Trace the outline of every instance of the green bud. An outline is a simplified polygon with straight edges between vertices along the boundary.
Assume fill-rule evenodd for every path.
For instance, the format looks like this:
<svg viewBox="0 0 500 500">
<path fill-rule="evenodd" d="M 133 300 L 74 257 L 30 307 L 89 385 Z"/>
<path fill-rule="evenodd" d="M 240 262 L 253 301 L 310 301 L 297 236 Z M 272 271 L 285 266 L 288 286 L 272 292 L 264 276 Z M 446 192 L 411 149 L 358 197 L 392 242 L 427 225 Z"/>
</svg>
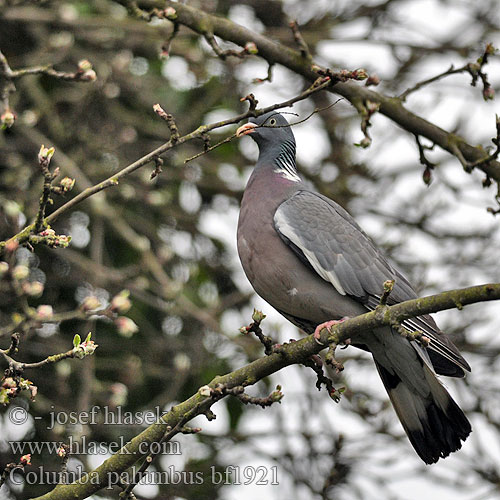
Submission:
<svg viewBox="0 0 500 500">
<path fill-rule="evenodd" d="M 255 309 L 254 310 L 252 316 L 252 320 L 257 323 L 260 323 L 265 317 L 266 319 L 266 315 L 262 313 L 262 312 Z"/>
<path fill-rule="evenodd" d="M 72 179 L 68 177 L 64 177 L 60 182 L 60 185 L 63 191 L 64 192 L 66 192 L 71 191 L 75 184 L 75 179 Z"/>
<path fill-rule="evenodd" d="M 38 154 L 38 158 L 40 162 L 44 160 L 50 161 L 55 151 L 55 147 L 47 148 L 43 145 L 42 145 Z"/>
</svg>

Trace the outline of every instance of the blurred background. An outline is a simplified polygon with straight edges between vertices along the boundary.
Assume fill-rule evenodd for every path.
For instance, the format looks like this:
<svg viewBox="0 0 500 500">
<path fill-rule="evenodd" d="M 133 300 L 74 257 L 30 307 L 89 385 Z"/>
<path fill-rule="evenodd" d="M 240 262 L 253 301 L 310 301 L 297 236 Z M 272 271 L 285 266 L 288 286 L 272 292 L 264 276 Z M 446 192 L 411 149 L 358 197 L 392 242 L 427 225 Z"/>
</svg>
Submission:
<svg viewBox="0 0 500 500">
<path fill-rule="evenodd" d="M 118 328 L 115 320 L 92 317 L 44 324 L 23 334 L 16 359 L 29 363 L 71 348 L 74 333 L 91 334 L 99 346 L 94 356 L 62 362 L 24 373 L 39 389 L 34 403 L 24 393 L 0 409 L 0 470 L 23 454 L 11 442 L 85 442 L 99 444 L 99 451 L 75 453 L 68 462 L 69 470 L 91 470 L 109 456 L 114 443 L 132 438 L 144 428 L 137 425 L 50 425 L 55 412 L 85 412 L 96 406 L 131 412 L 171 408 L 217 375 L 227 373 L 264 355 L 260 342 L 237 331 L 251 322 L 253 306 L 269 315 L 263 324 L 265 333 L 282 342 L 303 335 L 254 294 L 241 269 L 235 249 L 239 200 L 258 154 L 255 143 L 244 136 L 184 165 L 185 159 L 203 150 L 202 140 L 182 145 L 165 155 L 163 172 L 151 181 L 152 164 L 145 166 L 112 188 L 92 197 L 57 220 L 54 229 L 73 238 L 68 249 L 18 248 L 14 264 L 29 267 L 27 281 L 43 283 L 43 295 L 28 297 L 29 306 L 51 305 L 56 314 L 77 309 L 88 297 L 96 297 L 105 308 L 122 289 L 129 289 L 132 307 L 126 315 L 139 327 Z M 308 367 L 289 367 L 248 390 L 251 395 L 265 396 L 280 383 L 285 397 L 281 404 L 264 410 L 227 398 L 212 407 L 218 419 L 196 418 L 190 425 L 203 427 L 201 434 L 176 437 L 180 447 L 155 459 L 151 471 L 186 473 L 180 483 L 139 485 L 135 491 L 139 499 L 219 499 L 264 497 L 270 499 L 413 499 L 417 497 L 472 500 L 500 498 L 500 351 L 498 303 L 489 303 L 436 314 L 440 327 L 451 335 L 473 368 L 465 380 L 444 381 L 473 423 L 474 432 L 459 452 L 433 466 L 424 466 L 413 451 L 391 407 L 370 357 L 351 347 L 338 354 L 346 370 L 334 379 L 335 387 L 347 387 L 339 405 L 315 388 L 315 375 Z M 155 102 L 174 115 L 181 134 L 246 110 L 239 99 L 252 91 L 262 107 L 293 97 L 310 84 L 280 65 L 273 68 L 272 81 L 254 82 L 268 75 L 268 64 L 258 56 L 220 60 L 203 38 L 181 26 L 166 57 L 160 53 L 174 26 L 167 20 L 142 21 L 130 15 L 121 4 L 108 0 L 43 2 L 4 0 L 0 2 L 0 49 L 13 69 L 49 63 L 61 71 L 74 71 L 80 59 L 89 59 L 97 75 L 96 82 L 66 82 L 39 74 L 18 79 L 9 100 L 17 122 L 0 134 L 0 239 L 10 238 L 36 216 L 42 181 L 36 157 L 41 145 L 57 149 L 51 163 L 77 182 L 71 194 L 55 197 L 54 208 L 166 142 L 169 130 L 151 109 Z M 342 204 L 406 274 L 421 295 L 500 279 L 498 219 L 486 210 L 495 205 L 496 186 L 483 188 L 484 173 L 466 174 L 457 159 L 436 148 L 425 155 L 437 165 L 426 187 L 414 137 L 377 113 L 372 120 L 372 146 L 365 150 L 353 146 L 363 138 L 358 112 L 345 100 L 295 127 L 299 170 L 318 190 Z M 231 20 L 293 48 L 294 44 L 288 21 L 295 18 L 316 62 L 334 68 L 364 68 L 380 77 L 379 93 L 398 95 L 418 82 L 478 58 L 488 42 L 500 46 L 500 11 L 498 1 L 398 0 L 367 1 L 251 0 L 193 0 L 184 3 Z M 469 74 L 457 74 L 409 95 L 406 107 L 436 124 L 464 136 L 470 144 L 492 145 L 498 102 L 484 101 L 481 86 L 471 87 Z M 0 490 L 2 500 L 34 497 L 54 487 L 20 477 L 17 485 L 9 481 Z M 0 281 L 0 319 L 3 328 L 23 306 L 5 281 Z M 53 449 L 33 453 L 30 471 L 57 471 L 61 461 Z M 336 100 L 334 94 L 318 93 L 291 109 L 301 117 Z M 493 56 L 485 69 L 495 91 L 500 87 L 500 61 Z M 8 416 L 13 406 L 27 409 L 30 416 L 23 425 L 13 425 Z M 241 478 L 229 473 L 223 482 L 210 481 L 211 471 L 227 472 L 239 467 Z M 212 132 L 212 144 L 235 132 L 236 125 Z M 100 491 L 94 498 L 119 498 L 117 489 Z M 249 475 L 265 467 L 267 486 Z M 10 344 L 4 328 L 0 347 L 5 350 Z M 206 480 L 197 483 L 188 473 L 201 473 Z M 222 48 L 235 47 L 219 39 Z"/>
</svg>

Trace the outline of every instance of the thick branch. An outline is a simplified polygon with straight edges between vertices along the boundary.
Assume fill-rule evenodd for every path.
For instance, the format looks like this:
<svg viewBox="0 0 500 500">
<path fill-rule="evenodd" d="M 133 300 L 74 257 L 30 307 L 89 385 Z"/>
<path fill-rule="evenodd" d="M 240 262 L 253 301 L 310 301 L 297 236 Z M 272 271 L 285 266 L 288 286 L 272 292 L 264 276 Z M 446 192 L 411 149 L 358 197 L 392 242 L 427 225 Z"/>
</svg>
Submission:
<svg viewBox="0 0 500 500">
<path fill-rule="evenodd" d="M 129 468 L 144 454 L 139 451 L 148 449 L 147 444 L 161 440 L 169 428 L 174 429 L 180 422 L 187 423 L 185 416 L 191 417 L 207 413 L 216 400 L 203 391 L 199 391 L 189 399 L 175 406 L 157 423 L 151 426 L 130 441 L 127 445 L 97 468 L 70 485 L 58 485 L 54 490 L 34 500 L 76 500 L 83 499 L 109 485 L 110 478 Z M 391 325 L 414 316 L 455 308 L 462 309 L 463 306 L 473 303 L 500 299 L 500 284 L 488 284 L 450 291 L 401 303 L 393 306 L 379 306 L 376 310 L 351 319 L 333 327 L 331 335 L 323 329 L 320 340 L 326 344 L 329 342 L 338 343 L 349 338 L 355 338 L 356 334 L 383 325 Z M 289 365 L 301 363 L 324 348 L 311 335 L 301 340 L 284 345 L 279 351 L 259 359 L 231 373 L 217 377 L 207 386 L 214 391 L 222 385 L 228 390 L 240 386 L 249 386 Z"/>
<path fill-rule="evenodd" d="M 146 8 L 156 7 L 161 8 L 170 7 L 176 10 L 176 22 L 189 28 L 201 35 L 210 32 L 224 40 L 233 42 L 243 47 L 249 42 L 255 43 L 259 55 L 272 64 L 278 63 L 303 76 L 312 82 L 317 79 L 318 73 L 314 69 L 315 65 L 311 63 L 298 51 L 273 41 L 265 36 L 251 31 L 227 19 L 215 16 L 189 6 L 169 0 L 165 1 L 148 0 L 138 3 Z M 383 114 L 411 133 L 425 137 L 453 155 L 457 156 L 457 150 L 469 164 L 483 160 L 487 155 L 483 148 L 470 145 L 461 137 L 445 130 L 406 109 L 403 105 L 401 98 L 387 96 L 373 91 L 352 82 L 340 82 L 328 90 L 344 97 L 353 104 L 366 101 L 380 104 L 379 112 Z M 491 178 L 500 182 L 500 161 L 490 161 L 477 166 Z"/>
</svg>

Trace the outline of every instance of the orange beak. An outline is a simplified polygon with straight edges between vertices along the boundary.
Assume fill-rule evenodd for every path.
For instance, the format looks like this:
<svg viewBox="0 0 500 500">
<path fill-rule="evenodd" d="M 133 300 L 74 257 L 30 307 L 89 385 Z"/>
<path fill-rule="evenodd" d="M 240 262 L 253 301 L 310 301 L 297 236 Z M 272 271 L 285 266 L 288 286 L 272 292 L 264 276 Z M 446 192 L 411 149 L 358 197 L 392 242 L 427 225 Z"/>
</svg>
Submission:
<svg viewBox="0 0 500 500">
<path fill-rule="evenodd" d="M 254 129 L 258 127 L 255 123 L 248 122 L 237 129 L 236 134 L 237 138 L 251 133 L 255 130 Z"/>
</svg>

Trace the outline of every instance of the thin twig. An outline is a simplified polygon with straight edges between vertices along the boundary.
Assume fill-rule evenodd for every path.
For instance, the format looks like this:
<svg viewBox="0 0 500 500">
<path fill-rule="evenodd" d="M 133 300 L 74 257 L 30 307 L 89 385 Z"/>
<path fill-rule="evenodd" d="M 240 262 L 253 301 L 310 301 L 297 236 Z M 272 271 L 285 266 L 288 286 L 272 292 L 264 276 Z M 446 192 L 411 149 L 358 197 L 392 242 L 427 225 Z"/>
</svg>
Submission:
<svg viewBox="0 0 500 500">
<path fill-rule="evenodd" d="M 459 68 L 455 68 L 452 64 L 449 69 L 435 76 L 425 80 L 419 82 L 412 87 L 406 90 L 398 96 L 404 102 L 408 96 L 412 93 L 417 91 L 423 87 L 441 79 L 447 76 L 464 72 L 468 71 L 467 65 L 463 66 Z"/>
<path fill-rule="evenodd" d="M 0 96 L 2 108 L 0 110 L 4 112 L 2 115 L 2 122 L 5 122 L 5 113 L 10 112 L 9 94 L 16 90 L 15 86 L 12 80 L 12 71 L 6 58 L 4 54 L 0 50 Z M 15 115 L 12 113 L 13 120 L 15 119 Z"/>
<path fill-rule="evenodd" d="M 332 380 L 324 375 L 323 368 L 323 364 L 321 358 L 317 355 L 313 355 L 307 359 L 302 362 L 303 365 L 312 369 L 315 373 L 317 377 L 316 386 L 319 391 L 323 384 L 326 388 L 329 395 L 336 403 L 340 401 L 339 389 L 338 391 L 334 386 Z"/>
<path fill-rule="evenodd" d="M 9 365 L 9 376 L 17 375 L 23 373 L 25 369 L 34 369 L 39 368 L 46 365 L 55 363 L 65 359 L 78 357 L 77 350 L 76 352 L 74 348 L 66 352 L 49 356 L 41 361 L 30 363 L 25 363 L 16 361 L 12 357 L 8 355 L 6 350 L 0 350 L 0 354 L 3 358 Z"/>
<path fill-rule="evenodd" d="M 57 453 L 62 460 L 60 474 L 59 473 L 60 480 L 60 484 L 68 484 L 68 476 L 67 465 L 70 457 L 71 451 L 69 445 L 62 443 L 57 452 Z"/>
<path fill-rule="evenodd" d="M 57 174 L 53 175 L 50 171 L 49 168 L 51 158 L 54 152 L 54 148 L 45 148 L 42 144 L 38 157 L 39 164 L 44 180 L 42 194 L 39 204 L 39 209 L 36 218 L 33 232 L 38 233 L 42 230 L 44 217 L 47 204 L 51 202 L 50 196 L 52 191 L 52 182 Z"/>
<path fill-rule="evenodd" d="M 212 146 L 207 147 L 202 151 L 192 156 L 187 158 L 184 160 L 184 164 L 185 164 L 191 161 L 204 155 L 209 152 L 230 141 L 237 137 L 235 133 Z"/>
<path fill-rule="evenodd" d="M 460 149 L 455 143 L 451 143 L 450 145 L 450 149 L 453 153 L 458 159 L 466 172 L 469 173 L 473 170 L 470 167 L 469 163 L 465 158 Z"/>
<path fill-rule="evenodd" d="M 286 125 L 278 126 L 274 126 L 271 128 L 281 128 L 292 127 L 296 125 L 300 124 L 308 120 L 312 116 L 317 113 L 321 112 L 330 108 L 335 105 L 344 98 L 340 98 L 334 102 L 329 105 L 322 108 L 316 108 L 311 112 L 304 118 Z M 194 155 L 184 160 L 185 164 L 203 155 L 232 140 L 238 136 L 234 134 L 228 137 L 227 137 L 218 143 L 205 149 L 201 152 Z M 268 126 L 262 124 L 261 128 L 267 128 Z"/>
<path fill-rule="evenodd" d="M 26 457 L 30 457 L 30 455 L 26 455 L 22 457 L 19 463 L 8 463 L 5 467 L 0 477 L 0 487 L 2 486 L 15 470 L 19 470 L 23 472 L 26 465 L 30 465 L 30 461 L 22 460 Z"/>
<path fill-rule="evenodd" d="M 395 323 L 391 325 L 392 329 L 399 333 L 403 337 L 409 340 L 415 340 L 419 342 L 423 347 L 428 347 L 430 343 L 430 339 L 426 336 L 425 336 L 423 332 L 419 330 L 411 331 L 407 329 L 400 323 Z"/>
<path fill-rule="evenodd" d="M 249 52 L 246 45 L 243 49 L 239 50 L 228 49 L 226 50 L 221 49 L 216 40 L 213 33 L 207 31 L 204 35 L 205 40 L 206 40 L 217 56 L 223 60 L 230 56 L 233 56 L 241 59 L 242 58 L 249 54 Z"/>
<path fill-rule="evenodd" d="M 370 146 L 372 141 L 371 137 L 368 131 L 369 127 L 372 125 L 370 119 L 375 113 L 379 111 L 380 107 L 380 103 L 375 102 L 368 100 L 359 103 L 355 103 L 355 106 L 359 113 L 362 119 L 360 126 L 363 133 L 364 137 L 359 143 L 355 143 L 354 145 L 362 148 L 366 148 Z"/>
<path fill-rule="evenodd" d="M 404 102 L 409 95 L 427 85 L 437 81 L 445 77 L 455 74 L 467 72 L 471 75 L 472 79 L 471 85 L 475 87 L 479 77 L 483 84 L 483 96 L 485 100 L 493 98 L 494 93 L 487 76 L 482 70 L 483 66 L 487 64 L 489 56 L 494 54 L 496 49 L 494 48 L 492 44 L 488 43 L 482 55 L 473 63 L 469 63 L 459 68 L 455 68 L 452 64 L 449 69 L 435 76 L 417 83 L 412 87 L 408 89 L 398 96 Z"/>
<path fill-rule="evenodd" d="M 173 30 L 163 44 L 161 48 L 161 57 L 165 59 L 169 57 L 172 42 L 177 35 L 179 30 L 179 24 L 174 21 L 173 22 Z"/>
<path fill-rule="evenodd" d="M 275 343 L 271 337 L 264 335 L 260 326 L 261 323 L 266 316 L 260 311 L 254 309 L 252 316 L 253 322 L 248 326 L 244 326 L 240 328 L 240 332 L 244 334 L 254 333 L 264 347 L 266 355 L 271 355 L 274 351 L 273 347 Z"/>
<path fill-rule="evenodd" d="M 51 223 L 64 213 L 91 196 L 109 187 L 118 185 L 120 179 L 129 175 L 133 172 L 154 160 L 174 147 L 197 138 L 204 137 L 209 131 L 239 122 L 249 117 L 255 117 L 274 110 L 290 106 L 299 101 L 306 99 L 312 94 L 326 88 L 334 83 L 328 78 L 320 78 L 310 87 L 298 95 L 285 101 L 257 110 L 250 109 L 246 112 L 229 119 L 216 122 L 207 125 L 203 125 L 183 136 L 177 138 L 173 137 L 170 140 L 144 156 L 106 179 L 92 186 L 85 189 L 73 198 L 49 215 L 43 221 L 43 225 Z M 0 242 L 0 256 L 5 250 L 6 246 L 15 241 L 21 244 L 27 242 L 34 229 L 33 224 L 26 227 L 18 233 L 5 242 Z"/>
<path fill-rule="evenodd" d="M 281 391 L 281 386 L 277 385 L 276 390 L 266 397 L 253 397 L 248 395 L 244 393 L 244 387 L 239 385 L 238 392 L 240 387 L 242 392 L 235 394 L 236 388 L 231 389 L 233 390 L 228 391 L 229 394 L 234 395 L 245 405 L 249 404 L 259 406 L 263 408 L 269 407 L 275 403 L 280 403 L 283 397 L 283 393 Z"/>
<path fill-rule="evenodd" d="M 170 138 L 170 142 L 175 145 L 179 139 L 180 135 L 174 117 L 170 114 L 165 111 L 159 104 L 154 104 L 153 109 L 158 116 L 166 122 L 171 134 Z"/>
<path fill-rule="evenodd" d="M 382 305 L 386 305 L 389 297 L 392 292 L 393 288 L 394 288 L 395 280 L 388 280 L 384 282 L 383 287 L 384 291 L 380 299 L 379 304 Z"/>
<path fill-rule="evenodd" d="M 273 71 L 273 67 L 274 67 L 272 63 L 268 63 L 267 77 L 263 78 L 254 78 L 251 83 L 258 84 L 263 83 L 267 81 L 272 83 Z"/>
<path fill-rule="evenodd" d="M 421 164 L 425 166 L 423 174 L 423 180 L 426 185 L 430 185 L 432 181 L 432 170 L 435 168 L 436 164 L 432 162 L 427 158 L 425 154 L 425 150 L 432 150 L 434 146 L 425 146 L 421 143 L 419 135 L 415 133 L 415 137 L 419 153 L 419 160 Z"/>
<path fill-rule="evenodd" d="M 298 46 L 302 57 L 310 61 L 312 60 L 312 56 L 309 49 L 307 44 L 304 39 L 299 29 L 298 24 L 296 20 L 289 21 L 289 26 L 292 32 L 294 39 Z"/>
<path fill-rule="evenodd" d="M 496 160 L 500 154 L 500 117 L 496 114 L 496 137 L 491 139 L 494 145 L 495 143 L 496 148 L 494 152 L 482 159 L 476 160 L 478 161 L 468 163 L 470 169 L 472 169 L 494 160 Z"/>
</svg>

